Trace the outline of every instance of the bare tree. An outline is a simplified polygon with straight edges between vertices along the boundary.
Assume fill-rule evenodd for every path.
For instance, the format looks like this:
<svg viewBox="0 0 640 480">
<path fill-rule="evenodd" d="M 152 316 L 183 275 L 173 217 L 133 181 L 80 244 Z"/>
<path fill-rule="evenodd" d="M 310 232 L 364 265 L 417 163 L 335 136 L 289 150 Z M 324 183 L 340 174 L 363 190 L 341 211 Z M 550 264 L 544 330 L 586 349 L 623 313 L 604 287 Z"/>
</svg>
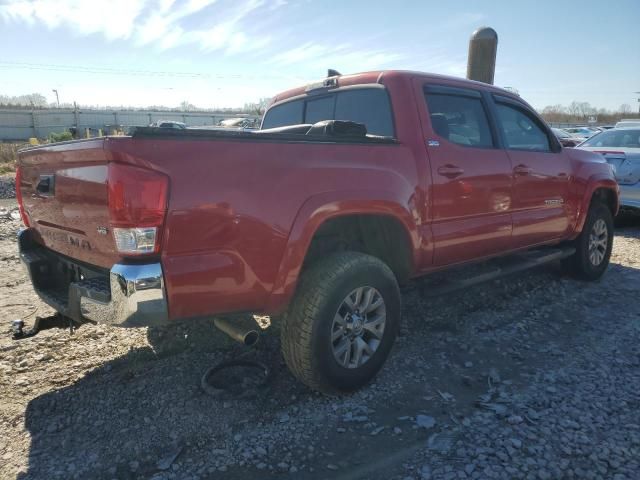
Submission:
<svg viewBox="0 0 640 480">
<path fill-rule="evenodd" d="M 194 105 L 189 102 L 185 100 L 186 101 L 182 101 L 179 106 L 180 110 L 185 111 L 192 111 L 196 110 L 196 109 L 195 105 Z"/>
<path fill-rule="evenodd" d="M 631 113 L 631 108 L 630 104 L 624 103 L 623 105 L 622 103 L 618 109 L 618 112 L 623 115 L 629 115 L 627 114 Z"/>
<path fill-rule="evenodd" d="M 271 101 L 271 98 L 260 98 L 257 102 L 253 103 L 245 103 L 244 110 L 248 113 L 259 116 L 263 115 Z"/>
<path fill-rule="evenodd" d="M 31 94 L 22 95 L 16 96 L 12 96 L 0 95 L 0 105 L 15 106 L 19 106 L 37 108 L 44 108 L 48 106 L 47 98 L 43 95 L 38 93 L 33 93 Z"/>
<path fill-rule="evenodd" d="M 579 102 L 575 101 L 571 102 L 567 107 L 567 111 L 571 117 L 578 117 L 580 114 L 580 109 Z"/>
<path fill-rule="evenodd" d="M 545 107 L 541 110 L 541 114 L 545 120 L 551 123 L 562 124 L 580 124 L 586 121 L 592 116 L 597 116 L 597 122 L 600 124 L 614 124 L 621 119 L 634 114 L 628 104 L 622 104 L 616 112 L 605 108 L 597 108 L 593 107 L 587 102 L 574 101 L 566 107 L 559 105 L 550 105 Z"/>
<path fill-rule="evenodd" d="M 567 121 L 568 116 L 567 109 L 563 105 L 559 104 L 549 105 L 544 108 L 541 113 L 547 121 L 554 122 L 563 122 Z"/>
<path fill-rule="evenodd" d="M 192 112 L 197 109 L 195 105 L 191 103 L 190 104 L 187 100 L 183 100 L 180 104 L 178 108 L 184 112 Z"/>
<path fill-rule="evenodd" d="M 565 108 L 561 104 L 558 104 L 554 105 L 549 105 L 545 107 L 542 111 L 542 113 L 549 114 L 561 114 L 566 112 Z"/>
</svg>

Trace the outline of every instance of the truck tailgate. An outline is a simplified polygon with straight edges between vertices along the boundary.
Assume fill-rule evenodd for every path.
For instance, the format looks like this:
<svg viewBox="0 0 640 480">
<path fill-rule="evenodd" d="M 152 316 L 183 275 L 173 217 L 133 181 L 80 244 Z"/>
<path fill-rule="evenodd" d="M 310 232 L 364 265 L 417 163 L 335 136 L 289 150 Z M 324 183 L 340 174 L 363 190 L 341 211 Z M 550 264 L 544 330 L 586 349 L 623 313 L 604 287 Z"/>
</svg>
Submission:
<svg viewBox="0 0 640 480">
<path fill-rule="evenodd" d="M 107 177 L 108 157 L 104 148 L 104 139 L 94 139 L 28 149 L 19 155 L 20 183 L 17 187 L 20 191 L 26 217 L 30 225 L 35 231 L 35 240 L 53 251 L 93 265 L 109 268 L 120 256 L 115 247 L 113 236 L 109 234 L 109 225 Z"/>
</svg>

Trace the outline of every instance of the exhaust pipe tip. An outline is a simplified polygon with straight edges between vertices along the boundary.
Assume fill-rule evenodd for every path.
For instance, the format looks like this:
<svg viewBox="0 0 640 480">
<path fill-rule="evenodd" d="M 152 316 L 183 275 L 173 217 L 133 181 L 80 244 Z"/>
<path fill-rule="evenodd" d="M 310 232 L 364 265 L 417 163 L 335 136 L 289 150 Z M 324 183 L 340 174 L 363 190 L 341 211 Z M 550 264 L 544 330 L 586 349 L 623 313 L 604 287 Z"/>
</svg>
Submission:
<svg viewBox="0 0 640 480">
<path fill-rule="evenodd" d="M 214 325 L 221 331 L 226 334 L 232 339 L 248 347 L 254 346 L 259 340 L 260 336 L 258 330 L 258 325 L 252 317 L 246 318 L 242 317 L 238 317 L 233 319 L 221 318 L 214 318 Z"/>
</svg>

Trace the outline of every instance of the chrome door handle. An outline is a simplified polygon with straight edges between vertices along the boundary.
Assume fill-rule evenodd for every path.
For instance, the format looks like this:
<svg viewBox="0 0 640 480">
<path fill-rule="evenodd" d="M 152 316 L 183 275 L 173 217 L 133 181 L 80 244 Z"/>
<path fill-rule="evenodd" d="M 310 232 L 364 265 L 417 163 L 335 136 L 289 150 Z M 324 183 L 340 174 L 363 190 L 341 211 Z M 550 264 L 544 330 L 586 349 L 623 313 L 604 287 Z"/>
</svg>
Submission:
<svg viewBox="0 0 640 480">
<path fill-rule="evenodd" d="M 530 175 L 533 171 L 531 168 L 526 165 L 522 164 L 516 166 L 513 170 L 514 174 L 523 176 Z"/>
<path fill-rule="evenodd" d="M 464 173 L 463 169 L 454 165 L 449 164 L 441 166 L 437 169 L 438 174 L 444 176 L 448 178 L 456 178 Z"/>
</svg>

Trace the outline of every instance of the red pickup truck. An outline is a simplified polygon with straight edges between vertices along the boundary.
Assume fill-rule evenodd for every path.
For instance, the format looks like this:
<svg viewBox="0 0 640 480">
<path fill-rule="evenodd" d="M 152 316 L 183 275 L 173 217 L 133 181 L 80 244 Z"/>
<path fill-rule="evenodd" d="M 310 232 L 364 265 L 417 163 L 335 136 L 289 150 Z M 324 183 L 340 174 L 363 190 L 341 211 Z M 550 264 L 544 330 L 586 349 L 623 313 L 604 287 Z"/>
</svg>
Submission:
<svg viewBox="0 0 640 480">
<path fill-rule="evenodd" d="M 291 371 L 310 387 L 325 392 L 349 391 L 365 384 L 382 367 L 399 329 L 401 309 L 399 286 L 409 279 L 452 266 L 531 249 L 556 245 L 563 249 L 565 266 L 583 279 L 599 279 L 608 265 L 613 239 L 612 218 L 618 211 L 618 189 L 612 170 L 599 154 L 562 147 L 546 123 L 518 96 L 493 86 L 466 80 L 414 72 L 384 71 L 331 77 L 275 96 L 259 131 L 138 129 L 129 137 L 109 137 L 28 148 L 19 155 L 18 196 L 25 227 L 18 237 L 22 256 L 38 295 L 62 314 L 76 321 L 98 321 L 124 326 L 144 326 L 180 319 L 246 313 L 270 315 L 281 322 L 282 352 Z"/>
</svg>

